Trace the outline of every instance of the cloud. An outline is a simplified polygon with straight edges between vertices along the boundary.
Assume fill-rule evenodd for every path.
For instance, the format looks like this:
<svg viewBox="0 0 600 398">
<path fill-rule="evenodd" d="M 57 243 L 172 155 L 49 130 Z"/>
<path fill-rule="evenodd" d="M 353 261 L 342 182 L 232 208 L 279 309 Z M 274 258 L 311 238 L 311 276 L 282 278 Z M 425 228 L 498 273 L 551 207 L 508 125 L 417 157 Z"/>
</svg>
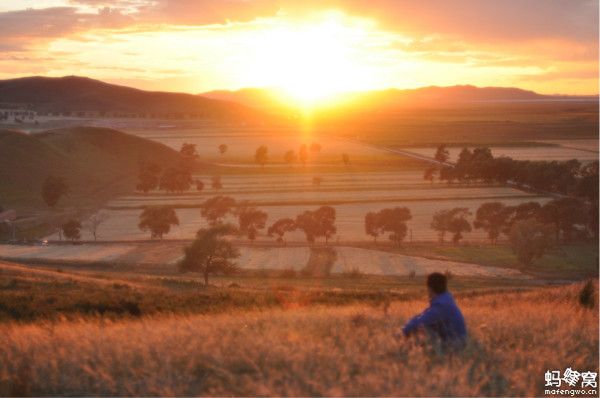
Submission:
<svg viewBox="0 0 600 398">
<path fill-rule="evenodd" d="M 2 45 L 13 51 L 22 50 L 32 44 L 37 46 L 55 38 L 63 37 L 98 28 L 115 28 L 127 26 L 132 21 L 131 17 L 121 14 L 118 10 L 107 8 L 98 9 L 96 13 L 81 13 L 77 7 L 54 7 L 50 8 L 0 12 L 0 35 L 3 39 Z"/>
</svg>

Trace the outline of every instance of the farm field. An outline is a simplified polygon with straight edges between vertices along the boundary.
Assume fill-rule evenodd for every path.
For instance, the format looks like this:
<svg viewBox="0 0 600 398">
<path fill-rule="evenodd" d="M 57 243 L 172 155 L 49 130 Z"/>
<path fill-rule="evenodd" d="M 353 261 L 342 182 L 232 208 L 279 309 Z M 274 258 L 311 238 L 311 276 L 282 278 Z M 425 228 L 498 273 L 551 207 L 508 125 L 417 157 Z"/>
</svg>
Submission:
<svg viewBox="0 0 600 398">
<path fill-rule="evenodd" d="M 473 212 L 485 201 L 501 201 L 509 206 L 529 201 L 546 202 L 548 198 L 507 187 L 495 186 L 449 186 L 444 183 L 430 183 L 423 180 L 422 171 L 416 170 L 403 171 L 330 173 L 318 174 L 323 180 L 318 188 L 313 186 L 313 175 L 289 173 L 272 175 L 258 174 L 226 175 L 222 176 L 223 189 L 215 190 L 209 187 L 210 175 L 195 175 L 205 183 L 205 189 L 201 192 L 191 191 L 184 194 L 168 194 L 159 191 L 123 196 L 108 202 L 103 212 L 109 215 L 109 219 L 99 228 L 99 239 L 112 241 L 148 239 L 148 235 L 137 228 L 139 216 L 144 206 L 153 205 L 169 205 L 175 207 L 181 225 L 174 226 L 165 239 L 191 239 L 198 229 L 207 225 L 200 215 L 200 206 L 206 199 L 218 195 L 232 196 L 236 201 L 247 201 L 268 213 L 267 227 L 280 218 L 288 217 L 293 218 L 303 211 L 314 209 L 321 205 L 330 205 L 336 208 L 338 233 L 333 239 L 340 242 L 349 241 L 371 240 L 364 232 L 364 217 L 368 211 L 377 211 L 387 207 L 406 206 L 411 210 L 413 218 L 408 224 L 409 230 L 407 240 L 420 241 L 437 241 L 437 236 L 430 226 L 432 216 L 436 211 L 458 206 L 467 207 Z M 465 234 L 465 239 L 469 241 L 480 241 L 485 239 L 485 234 L 480 230 Z M 285 235 L 289 242 L 305 242 L 304 235 L 298 231 Z M 272 241 L 263 230 L 258 237 L 259 241 Z M 89 232 L 82 230 L 82 239 L 91 240 Z M 233 216 L 229 216 L 225 221 L 237 223 Z M 48 238 L 54 240 L 58 238 L 56 233 Z"/>
<path fill-rule="evenodd" d="M 269 311 L 246 311 L 229 309 L 226 313 L 184 314 L 159 314 L 150 312 L 155 305 L 167 307 L 179 304 L 169 291 L 119 282 L 118 287 L 92 285 L 93 280 L 66 283 L 57 278 L 50 289 L 63 289 L 74 304 L 94 291 L 98 306 L 108 310 L 102 320 L 74 315 L 54 322 L 0 324 L 0 370 L 5 382 L 0 383 L 0 395 L 209 395 L 213 396 L 242 395 L 346 396 L 350 395 L 423 396 L 542 396 L 544 391 L 544 373 L 548 369 L 563 369 L 565 362 L 574 369 L 598 372 L 598 312 L 581 306 L 577 300 L 583 284 L 556 287 L 500 288 L 477 292 L 459 289 L 456 296 L 467 322 L 470 338 L 466 349 L 455 355 L 441 355 L 430 345 L 393 337 L 405 321 L 428 305 L 416 285 L 401 285 L 405 293 L 386 291 L 392 302 L 386 309 L 377 302 L 347 303 L 343 305 L 323 305 L 309 299 L 325 296 L 341 300 L 346 289 L 310 296 L 310 290 L 277 293 L 235 288 L 220 292 L 222 306 L 243 297 L 257 306 L 270 306 Z M 105 300 L 109 291 L 128 300 L 128 306 Z M 14 290 L 29 286 L 23 275 L 14 277 Z M 194 297 L 209 297 L 218 290 L 207 289 L 194 292 Z M 55 292 L 47 288 L 39 293 L 49 297 Z M 356 298 L 369 291 L 353 290 Z M 449 287 L 453 289 L 462 283 L 457 279 Z M 194 305 L 190 295 L 187 306 Z M 154 315 L 144 316 L 146 310 Z"/>
<path fill-rule="evenodd" d="M 505 147 L 499 146 L 489 146 L 494 157 L 506 156 L 518 160 L 529 160 L 536 161 L 540 160 L 551 161 L 564 161 L 574 159 L 584 162 L 598 160 L 598 144 L 597 140 L 570 140 L 555 140 L 551 141 L 543 141 L 556 146 L 541 145 L 539 146 L 509 146 Z M 426 156 L 433 156 L 435 153 L 435 148 L 429 147 L 415 147 L 406 148 L 407 151 Z M 460 152 L 463 147 L 448 147 L 450 161 L 456 161 Z M 470 149 L 475 148 L 472 145 Z"/>
<path fill-rule="evenodd" d="M 233 165 L 254 164 L 254 155 L 256 148 L 264 144 L 269 150 L 269 165 L 285 165 L 284 156 L 286 151 L 293 150 L 297 153 L 301 146 L 306 144 L 308 149 L 312 143 L 318 143 L 322 148 L 317 152 L 309 150 L 309 163 L 313 165 L 326 164 L 342 164 L 342 153 L 348 153 L 353 163 L 371 162 L 375 160 L 399 160 L 395 156 L 371 149 L 359 144 L 337 139 L 330 136 L 302 130 L 295 128 L 251 128 L 220 126 L 206 126 L 193 128 L 153 129 L 125 129 L 126 132 L 144 138 L 160 142 L 174 149 L 179 150 L 183 143 L 195 144 L 200 160 L 225 165 Z M 229 146 L 225 154 L 220 154 L 218 146 L 222 144 Z"/>
<path fill-rule="evenodd" d="M 43 261 L 59 264 L 64 263 L 79 264 L 109 264 L 111 269 L 131 269 L 135 267 L 142 272 L 147 265 L 153 271 L 160 271 L 164 273 L 177 273 L 176 262 L 182 258 L 183 243 L 157 243 L 151 244 L 98 244 L 35 246 L 22 246 L 0 245 L 0 258 L 16 261 Z M 488 267 L 476 264 L 411 256 L 383 251 L 351 247 L 335 247 L 335 258 L 327 271 L 333 274 L 341 274 L 356 271 L 364 274 L 377 275 L 407 276 L 413 272 L 417 275 L 425 275 L 431 272 L 444 272 L 449 271 L 456 275 L 483 277 L 524 277 L 518 270 L 496 267 Z M 241 257 L 236 261 L 242 270 L 288 270 L 301 271 L 311 262 L 311 249 L 307 247 L 257 247 L 241 246 L 240 251 Z"/>
</svg>

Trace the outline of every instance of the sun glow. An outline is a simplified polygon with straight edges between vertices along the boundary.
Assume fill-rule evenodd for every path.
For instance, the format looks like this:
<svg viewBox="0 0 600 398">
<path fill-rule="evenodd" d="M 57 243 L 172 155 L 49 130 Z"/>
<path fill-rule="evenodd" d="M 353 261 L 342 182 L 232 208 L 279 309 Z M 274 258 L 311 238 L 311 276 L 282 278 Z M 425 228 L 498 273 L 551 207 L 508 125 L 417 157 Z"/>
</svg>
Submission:
<svg viewBox="0 0 600 398">
<path fill-rule="evenodd" d="M 282 94 L 302 105 L 312 105 L 331 100 L 343 92 L 368 89 L 374 85 L 374 78 L 361 54 L 365 55 L 362 46 L 369 27 L 367 22 L 360 23 L 347 21 L 342 13 L 327 13 L 315 21 L 288 24 L 283 26 L 276 26 L 259 33 L 256 38 L 259 50 L 251 71 L 257 80 L 264 82 L 266 86 L 278 88 Z"/>
</svg>

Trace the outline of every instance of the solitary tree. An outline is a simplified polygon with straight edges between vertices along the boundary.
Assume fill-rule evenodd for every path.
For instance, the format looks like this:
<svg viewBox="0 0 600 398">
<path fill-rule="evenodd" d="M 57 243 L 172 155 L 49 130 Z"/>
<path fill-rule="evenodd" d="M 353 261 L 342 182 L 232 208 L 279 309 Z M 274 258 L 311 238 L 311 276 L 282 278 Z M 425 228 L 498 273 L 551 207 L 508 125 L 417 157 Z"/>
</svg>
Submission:
<svg viewBox="0 0 600 398">
<path fill-rule="evenodd" d="M 222 186 L 222 181 L 220 176 L 216 175 L 211 178 L 211 186 L 214 190 L 218 190 L 222 189 L 223 185 Z"/>
<path fill-rule="evenodd" d="M 322 177 L 318 176 L 314 176 L 312 180 L 312 185 L 317 188 L 319 188 L 323 180 Z"/>
<path fill-rule="evenodd" d="M 220 144 L 218 147 L 218 149 L 220 153 L 221 156 L 225 155 L 228 149 L 228 145 L 224 144 Z"/>
<path fill-rule="evenodd" d="M 199 193 L 200 192 L 204 189 L 204 184 L 202 180 L 198 179 L 197 178 L 194 182 L 196 187 L 196 189 Z"/>
<path fill-rule="evenodd" d="M 445 145 L 441 144 L 437 147 L 436 151 L 435 156 L 434 155 L 435 160 L 441 163 L 444 163 L 448 161 L 449 157 L 449 152 Z"/>
<path fill-rule="evenodd" d="M 455 208 L 451 210 L 451 215 L 448 221 L 448 231 L 453 234 L 452 240 L 454 245 L 457 245 L 463 237 L 463 233 L 472 231 L 472 229 L 470 224 L 466 218 L 471 214 L 467 208 Z"/>
<path fill-rule="evenodd" d="M 105 212 L 98 212 L 91 216 L 84 224 L 85 227 L 89 233 L 93 236 L 94 240 L 97 240 L 98 230 L 101 224 L 102 224 L 110 218 L 109 214 Z"/>
<path fill-rule="evenodd" d="M 285 233 L 294 231 L 296 229 L 296 225 L 294 221 L 290 218 L 283 218 L 278 220 L 273 224 L 269 227 L 267 232 L 269 236 L 277 235 L 277 242 L 285 244 L 284 237 Z"/>
<path fill-rule="evenodd" d="M 381 227 L 381 231 L 386 232 L 390 232 L 389 239 L 398 246 L 400 246 L 407 233 L 407 227 L 406 222 L 413 218 L 409 209 L 405 207 L 397 207 L 395 208 L 390 208 L 381 210 L 378 215 Z"/>
<path fill-rule="evenodd" d="M 81 237 L 80 231 L 82 227 L 81 223 L 77 220 L 71 219 L 62 225 L 62 232 L 66 239 L 70 239 L 73 242 L 80 239 Z"/>
<path fill-rule="evenodd" d="M 231 212 L 236 203 L 234 199 L 228 196 L 223 196 L 219 195 L 208 199 L 202 204 L 201 212 L 201 216 L 207 220 L 210 226 L 214 226 L 221 223 L 224 217 Z"/>
<path fill-rule="evenodd" d="M 305 166 L 308 160 L 308 155 L 309 157 L 308 150 L 305 144 L 302 144 L 300 148 L 298 154 L 298 158 L 301 163 Z"/>
<path fill-rule="evenodd" d="M 46 204 L 51 208 L 55 207 L 58 202 L 60 198 L 68 193 L 68 187 L 64 179 L 60 177 L 48 176 L 44 182 L 42 188 L 42 197 Z"/>
<path fill-rule="evenodd" d="M 179 221 L 174 209 L 169 206 L 158 205 L 160 206 L 147 206 L 140 215 L 140 221 L 138 225 L 139 229 L 143 231 L 149 230 L 151 234 L 151 239 L 157 238 L 162 239 L 164 234 L 169 234 L 172 225 L 179 225 Z"/>
<path fill-rule="evenodd" d="M 293 150 L 289 150 L 285 152 L 284 157 L 284 161 L 291 166 L 292 164 L 296 162 L 297 158 L 297 157 L 294 151 Z"/>
<path fill-rule="evenodd" d="M 483 204 L 477 209 L 474 223 L 474 227 L 478 229 L 482 229 L 487 232 L 489 238 L 492 244 L 496 244 L 501 232 L 504 230 L 508 222 L 513 209 L 504 205 L 502 202 L 488 202 Z"/>
<path fill-rule="evenodd" d="M 267 213 L 261 210 L 242 204 L 238 209 L 236 213 L 238 217 L 239 227 L 239 232 L 244 235 L 252 242 L 254 241 L 257 235 L 258 231 L 265 228 L 266 221 L 268 217 Z"/>
<path fill-rule="evenodd" d="M 149 162 L 145 162 L 140 164 L 139 168 L 138 177 L 138 183 L 136 189 L 142 192 L 147 193 L 158 188 L 160 180 L 161 167 L 155 163 Z"/>
<path fill-rule="evenodd" d="M 443 244 L 445 235 L 448 231 L 453 234 L 452 240 L 454 244 L 458 244 L 462 238 L 464 232 L 471 232 L 471 226 L 466 218 L 470 215 L 470 213 L 467 208 L 453 208 L 438 211 L 434 214 L 431 225 L 432 229 L 438 231 L 439 240 Z"/>
<path fill-rule="evenodd" d="M 268 159 L 268 149 L 266 146 L 262 145 L 257 148 L 257 149 L 255 153 L 255 162 L 260 165 L 263 166 L 267 163 Z"/>
<path fill-rule="evenodd" d="M 431 224 L 432 229 L 438 232 L 438 239 L 441 244 L 444 244 L 445 236 L 449 229 L 449 221 L 452 215 L 452 209 L 443 209 L 445 210 L 440 210 L 434 213 Z"/>
<path fill-rule="evenodd" d="M 205 285 L 209 284 L 209 275 L 219 273 L 228 274 L 233 272 L 238 268 L 234 260 L 240 256 L 239 252 L 224 236 L 229 235 L 235 232 L 235 227 L 221 224 L 207 229 L 203 228 L 198 231 L 195 239 L 191 245 L 184 248 L 184 257 L 178 264 L 179 269 L 183 272 L 199 272 L 203 274 Z"/>
<path fill-rule="evenodd" d="M 321 151 L 322 147 L 319 143 L 315 142 L 312 142 L 310 146 L 310 151 L 315 153 L 319 153 Z"/>
<path fill-rule="evenodd" d="M 191 172 L 193 168 L 195 163 L 199 156 L 196 150 L 196 145 L 188 143 L 183 143 L 180 152 L 182 163 L 182 167 Z"/>
<path fill-rule="evenodd" d="M 435 177 L 436 171 L 437 170 L 433 167 L 428 167 L 424 172 L 423 179 L 427 181 L 430 181 L 430 183 L 433 183 Z"/>
<path fill-rule="evenodd" d="M 522 220 L 515 222 L 510 231 L 509 238 L 511 246 L 519 261 L 523 267 L 529 267 L 535 259 L 542 257 L 547 250 L 552 246 L 553 240 L 552 236 L 553 234 L 551 226 L 540 222 L 531 218 L 530 219 Z"/>
<path fill-rule="evenodd" d="M 342 156 L 342 160 L 345 166 L 349 166 L 350 164 L 350 159 L 348 154 L 347 153 L 343 153 Z"/>
</svg>

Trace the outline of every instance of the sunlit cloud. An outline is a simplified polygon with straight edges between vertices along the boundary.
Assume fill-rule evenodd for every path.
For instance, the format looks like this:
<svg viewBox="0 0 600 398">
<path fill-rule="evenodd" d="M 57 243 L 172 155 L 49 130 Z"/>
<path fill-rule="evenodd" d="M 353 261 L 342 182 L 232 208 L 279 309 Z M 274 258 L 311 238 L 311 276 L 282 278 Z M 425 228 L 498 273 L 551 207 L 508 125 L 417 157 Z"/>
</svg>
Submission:
<svg viewBox="0 0 600 398">
<path fill-rule="evenodd" d="M 315 100 L 346 91 L 462 84 L 506 86 L 515 85 L 545 93 L 591 94 L 598 92 L 598 4 L 594 1 L 531 0 L 515 1 L 468 0 L 419 2 L 395 0 L 307 1 L 303 2 L 260 0 L 50 0 L 31 2 L 0 2 L 0 79 L 35 74 L 53 76 L 76 74 L 143 88 L 192 92 L 249 87 L 275 87 L 296 97 Z"/>
</svg>

